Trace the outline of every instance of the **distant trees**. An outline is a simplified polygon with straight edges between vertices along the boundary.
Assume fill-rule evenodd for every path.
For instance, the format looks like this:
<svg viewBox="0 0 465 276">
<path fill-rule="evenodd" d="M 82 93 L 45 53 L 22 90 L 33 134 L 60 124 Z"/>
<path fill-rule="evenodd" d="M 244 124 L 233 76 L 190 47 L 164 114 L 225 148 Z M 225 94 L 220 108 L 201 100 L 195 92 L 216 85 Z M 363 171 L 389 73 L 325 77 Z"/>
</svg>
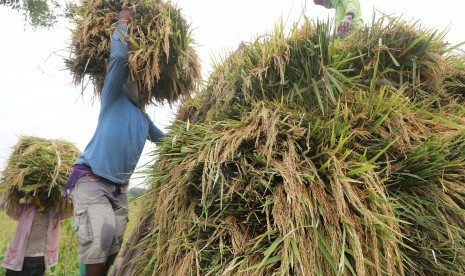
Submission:
<svg viewBox="0 0 465 276">
<path fill-rule="evenodd" d="M 144 194 L 145 193 L 147 189 L 143 187 L 133 187 L 129 189 L 128 194 L 128 196 L 131 200 L 131 198 L 135 198 L 140 196 Z"/>
<path fill-rule="evenodd" d="M 29 24 L 34 28 L 48 28 L 54 26 L 57 22 L 59 17 L 67 17 L 69 9 L 73 5 L 74 0 L 65 0 L 67 1 L 59 0 L 0 0 L 0 5 L 4 6 L 23 13 L 25 18 L 25 22 Z"/>
</svg>

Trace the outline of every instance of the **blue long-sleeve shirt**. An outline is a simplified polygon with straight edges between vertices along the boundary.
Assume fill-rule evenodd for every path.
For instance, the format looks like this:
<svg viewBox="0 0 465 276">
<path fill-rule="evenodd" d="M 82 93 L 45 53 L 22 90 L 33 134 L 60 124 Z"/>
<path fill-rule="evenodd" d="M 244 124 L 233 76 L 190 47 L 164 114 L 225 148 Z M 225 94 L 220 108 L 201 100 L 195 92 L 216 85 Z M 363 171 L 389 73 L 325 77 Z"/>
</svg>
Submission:
<svg viewBox="0 0 465 276">
<path fill-rule="evenodd" d="M 86 147 L 83 153 L 75 163 L 89 166 L 94 174 L 118 184 L 127 184 L 131 176 L 134 171 L 147 139 L 153 142 L 157 141 L 164 136 L 164 133 L 156 127 L 147 115 L 131 102 L 122 88 L 127 76 L 128 50 L 128 46 L 125 40 L 125 28 L 118 26 L 112 37 L 111 46 L 109 68 L 105 81 L 102 93 L 101 102 L 101 107 L 97 126 L 94 135 Z"/>
</svg>

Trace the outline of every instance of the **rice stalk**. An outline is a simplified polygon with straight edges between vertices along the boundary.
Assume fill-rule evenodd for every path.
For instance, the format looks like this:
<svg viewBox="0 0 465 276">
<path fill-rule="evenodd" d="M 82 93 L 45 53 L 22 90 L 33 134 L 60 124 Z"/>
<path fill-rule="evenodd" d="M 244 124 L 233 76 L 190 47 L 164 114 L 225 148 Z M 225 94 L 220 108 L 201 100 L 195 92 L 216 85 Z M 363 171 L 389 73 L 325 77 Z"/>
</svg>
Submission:
<svg viewBox="0 0 465 276">
<path fill-rule="evenodd" d="M 32 136 L 21 136 L 18 142 L 14 147 L 5 168 L 2 173 L 0 188 L 1 188 L 1 197 L 6 211 L 14 213 L 20 209 L 22 205 L 35 205 L 39 212 L 52 211 L 56 213 L 70 213 L 72 210 L 72 204 L 69 200 L 63 201 L 64 188 L 68 177 L 72 170 L 73 165 L 80 152 L 72 143 L 62 140 L 49 140 Z"/>
<path fill-rule="evenodd" d="M 409 24 L 399 19 L 383 18 L 343 41 L 331 40 L 328 23 L 305 21 L 285 35 L 279 23 L 273 33 L 264 35 L 249 43 L 243 43 L 216 67 L 205 87 L 192 98 L 183 102 L 169 136 L 154 151 L 155 164 L 148 172 L 151 185 L 141 212 L 142 230 L 129 250 L 137 250 L 137 257 L 123 259 L 132 263 L 131 273 L 141 275 L 463 275 L 465 266 L 463 170 L 464 152 L 462 99 L 457 91 L 461 87 L 459 63 L 439 32 L 421 29 L 417 23 Z M 114 275 L 124 275 L 116 267 Z"/>
</svg>

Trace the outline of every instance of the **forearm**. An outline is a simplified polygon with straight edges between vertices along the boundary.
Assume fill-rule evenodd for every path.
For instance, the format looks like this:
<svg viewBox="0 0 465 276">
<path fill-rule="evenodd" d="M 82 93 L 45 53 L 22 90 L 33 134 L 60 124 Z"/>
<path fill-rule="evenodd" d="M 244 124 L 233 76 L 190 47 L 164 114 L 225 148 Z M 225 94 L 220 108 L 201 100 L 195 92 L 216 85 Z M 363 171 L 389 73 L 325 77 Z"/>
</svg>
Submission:
<svg viewBox="0 0 465 276">
<path fill-rule="evenodd" d="M 351 14 L 353 17 L 353 18 L 360 13 L 360 5 L 358 0 L 343 0 L 341 1 L 344 7 L 345 11 L 345 15 Z"/>
<path fill-rule="evenodd" d="M 161 139 L 166 136 L 160 129 L 153 124 L 149 118 L 149 128 L 148 139 L 152 142 L 157 142 Z"/>
<path fill-rule="evenodd" d="M 110 57 L 109 66 L 105 80 L 104 87 L 102 93 L 102 106 L 109 104 L 115 100 L 121 92 L 127 74 L 128 52 L 128 44 L 124 41 L 125 35 L 122 31 L 122 27 L 118 26 L 114 32 L 112 37 L 110 53 Z"/>
<path fill-rule="evenodd" d="M 127 59 L 127 53 L 129 48 L 127 40 L 129 21 L 131 18 L 131 12 L 127 10 L 122 10 L 119 14 L 117 22 L 117 27 L 114 32 L 112 36 L 110 54 L 110 60 L 117 58 L 123 59 L 125 62 Z"/>
<path fill-rule="evenodd" d="M 118 24 L 114 32 L 113 33 L 111 41 L 110 58 L 110 63 L 116 59 L 120 59 L 124 62 L 126 62 L 128 57 L 128 54 L 129 46 L 127 42 L 127 26 L 122 25 Z"/>
<path fill-rule="evenodd" d="M 13 209 L 9 208 L 5 208 L 7 209 L 5 210 L 7 215 L 11 218 L 15 220 L 18 220 L 20 216 L 21 212 L 24 207 L 21 206 L 21 207 Z"/>
<path fill-rule="evenodd" d="M 109 104 L 115 100 L 121 92 L 127 74 L 128 54 L 129 46 L 127 42 L 128 20 L 120 17 L 118 19 L 117 26 L 112 36 L 110 50 L 110 55 L 109 66 L 105 81 L 102 97 L 102 106 Z"/>
</svg>

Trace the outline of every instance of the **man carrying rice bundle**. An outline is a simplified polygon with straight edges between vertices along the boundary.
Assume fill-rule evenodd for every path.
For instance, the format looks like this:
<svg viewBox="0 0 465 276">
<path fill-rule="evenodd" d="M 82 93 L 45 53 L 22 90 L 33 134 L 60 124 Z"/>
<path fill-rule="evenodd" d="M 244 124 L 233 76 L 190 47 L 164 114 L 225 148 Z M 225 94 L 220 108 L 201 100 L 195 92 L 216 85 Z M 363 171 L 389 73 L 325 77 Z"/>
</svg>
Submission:
<svg viewBox="0 0 465 276">
<path fill-rule="evenodd" d="M 92 81 L 96 96 L 101 97 L 105 78 L 109 62 L 109 56 L 112 33 L 114 29 L 114 23 L 119 11 L 123 9 L 130 10 L 133 15 L 132 22 L 125 31 L 129 38 L 127 42 L 129 46 L 127 62 L 128 66 L 128 76 L 135 81 L 149 93 L 148 99 L 152 102 L 173 104 L 179 100 L 190 97 L 196 87 L 200 77 L 200 62 L 197 54 L 193 47 L 194 42 L 191 36 L 190 26 L 181 14 L 181 10 L 169 1 L 151 0 L 95 0 L 91 1 L 82 1 L 80 5 L 70 9 L 75 25 L 70 46 L 70 57 L 64 61 L 70 71 L 76 84 L 86 86 L 87 81 Z"/>
<path fill-rule="evenodd" d="M 16 230 L 3 260 L 2 266 L 6 268 L 6 275 L 11 276 L 39 276 L 44 275 L 46 269 L 58 264 L 58 249 L 60 233 L 60 220 L 71 216 L 71 202 L 62 200 L 63 192 L 67 177 L 72 169 L 72 165 L 80 153 L 74 145 L 65 141 L 57 140 L 48 140 L 35 137 L 21 137 L 13 152 L 5 169 L 2 173 L 2 177 L 0 183 L 2 207 L 10 217 L 18 221 Z"/>
<path fill-rule="evenodd" d="M 128 77 L 128 28 L 132 18 L 132 12 L 128 10 L 123 10 L 119 13 L 117 25 L 112 36 L 110 54 L 109 66 L 101 96 L 101 106 L 98 123 L 94 135 L 81 156 L 77 160 L 72 173 L 69 177 L 66 190 L 73 202 L 74 208 L 74 228 L 79 244 L 79 262 L 85 265 L 85 276 L 105 275 L 114 261 L 122 243 L 128 217 L 128 204 L 127 188 L 130 177 L 133 172 L 140 157 L 146 140 L 155 142 L 164 137 L 164 133 L 156 127 L 147 115 L 143 111 L 143 107 L 149 103 L 149 91 L 135 80 L 131 82 Z"/>
</svg>

